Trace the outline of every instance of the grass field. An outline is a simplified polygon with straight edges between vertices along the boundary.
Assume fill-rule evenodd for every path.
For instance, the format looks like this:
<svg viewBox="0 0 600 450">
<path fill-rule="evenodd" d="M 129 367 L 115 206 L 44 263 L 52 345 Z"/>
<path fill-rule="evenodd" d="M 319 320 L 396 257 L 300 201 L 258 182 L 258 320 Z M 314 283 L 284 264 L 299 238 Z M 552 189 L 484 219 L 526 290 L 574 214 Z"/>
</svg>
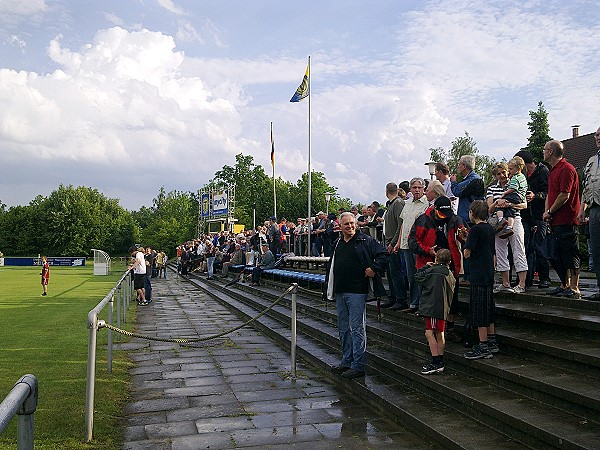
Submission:
<svg viewBox="0 0 600 450">
<path fill-rule="evenodd" d="M 93 262 L 88 261 L 86 267 L 52 267 L 47 298 L 41 296 L 40 269 L 36 267 L 0 267 L 0 400 L 4 399 L 21 376 L 30 372 L 37 377 L 39 385 L 38 407 L 35 416 L 35 449 L 114 449 L 120 447 L 122 432 L 122 412 L 129 395 L 129 361 L 123 352 L 113 352 L 113 372 L 110 376 L 106 370 L 106 353 L 107 329 L 99 330 L 96 376 L 94 431 L 94 440 L 89 444 L 84 444 L 85 428 L 85 410 L 88 340 L 87 313 L 96 306 L 114 286 L 124 271 L 124 266 L 113 265 L 113 274 L 108 276 L 93 276 Z M 0 448 L 16 448 L 16 418 L 0 437 Z M 128 311 L 128 324 L 122 328 L 131 329 L 135 306 Z M 114 342 L 125 341 L 125 337 L 116 334 Z M 99 317 L 106 320 L 106 309 Z"/>
</svg>

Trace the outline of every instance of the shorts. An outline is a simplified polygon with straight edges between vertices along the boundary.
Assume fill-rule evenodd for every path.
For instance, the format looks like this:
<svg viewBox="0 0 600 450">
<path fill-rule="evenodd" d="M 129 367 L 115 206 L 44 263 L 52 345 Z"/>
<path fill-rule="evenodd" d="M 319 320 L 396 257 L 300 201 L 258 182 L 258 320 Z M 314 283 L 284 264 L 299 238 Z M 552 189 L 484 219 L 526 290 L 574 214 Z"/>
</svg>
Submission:
<svg viewBox="0 0 600 450">
<path fill-rule="evenodd" d="M 563 269 L 580 269 L 580 254 L 578 244 L 578 236 L 579 234 L 578 227 L 574 225 L 560 225 L 551 227 L 549 259 L 556 261 L 560 261 L 560 264 Z"/>
<path fill-rule="evenodd" d="M 430 317 L 426 317 L 426 330 L 434 330 L 440 332 L 444 332 L 446 327 L 446 321 L 443 319 L 439 319 Z"/>
<path fill-rule="evenodd" d="M 524 200 L 521 199 L 518 193 L 514 192 L 503 197 L 506 201 L 512 204 L 518 204 L 523 203 Z M 507 207 L 505 208 L 499 208 L 504 214 L 505 218 L 511 217 L 512 218 L 516 217 L 517 210 L 512 207 Z"/>
<path fill-rule="evenodd" d="M 469 321 L 474 328 L 481 327 L 487 327 L 495 322 L 495 304 L 493 298 L 493 286 L 484 286 L 470 285 Z"/>
<path fill-rule="evenodd" d="M 144 274 L 134 274 L 134 289 L 136 290 L 145 288 L 144 287 L 144 282 L 146 275 Z"/>
<path fill-rule="evenodd" d="M 49 283 L 49 278 L 43 277 L 41 279 L 41 285 L 48 285 Z"/>
</svg>

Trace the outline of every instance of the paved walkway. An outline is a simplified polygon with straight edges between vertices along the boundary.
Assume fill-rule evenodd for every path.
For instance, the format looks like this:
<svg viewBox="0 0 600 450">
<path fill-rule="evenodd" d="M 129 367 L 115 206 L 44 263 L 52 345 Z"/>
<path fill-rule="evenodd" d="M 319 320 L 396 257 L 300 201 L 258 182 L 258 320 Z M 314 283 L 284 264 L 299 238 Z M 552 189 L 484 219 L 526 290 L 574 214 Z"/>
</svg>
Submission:
<svg viewBox="0 0 600 450">
<path fill-rule="evenodd" d="M 321 449 L 408 448 L 426 448 L 430 445 L 412 433 L 391 422 L 347 394 L 341 392 L 326 379 L 298 364 L 298 378 L 295 382 L 288 378 L 290 366 L 289 354 L 252 328 L 247 327 L 224 337 L 201 343 L 182 345 L 135 338 L 120 348 L 129 350 L 133 361 L 131 402 L 125 410 L 128 414 L 123 449 L 216 449 L 235 448 L 278 449 L 299 448 Z M 170 280 L 154 280 L 153 304 L 138 308 L 138 332 L 162 338 L 208 336 L 242 324 L 237 317 L 183 280 L 171 276 Z"/>
</svg>

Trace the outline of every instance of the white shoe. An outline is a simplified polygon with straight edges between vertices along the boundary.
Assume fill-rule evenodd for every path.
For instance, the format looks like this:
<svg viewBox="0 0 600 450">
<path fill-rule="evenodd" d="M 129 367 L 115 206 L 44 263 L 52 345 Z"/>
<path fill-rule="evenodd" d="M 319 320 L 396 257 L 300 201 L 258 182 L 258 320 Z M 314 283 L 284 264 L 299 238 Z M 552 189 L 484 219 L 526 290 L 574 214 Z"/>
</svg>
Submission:
<svg viewBox="0 0 600 450">
<path fill-rule="evenodd" d="M 518 285 L 513 288 L 514 293 L 521 294 L 521 293 L 525 293 L 526 290 L 525 287 L 523 287 Z"/>
<path fill-rule="evenodd" d="M 516 291 L 511 287 L 507 287 L 503 285 L 499 285 L 498 287 L 494 288 L 493 293 L 499 293 L 503 292 L 508 293 L 513 293 Z"/>
</svg>

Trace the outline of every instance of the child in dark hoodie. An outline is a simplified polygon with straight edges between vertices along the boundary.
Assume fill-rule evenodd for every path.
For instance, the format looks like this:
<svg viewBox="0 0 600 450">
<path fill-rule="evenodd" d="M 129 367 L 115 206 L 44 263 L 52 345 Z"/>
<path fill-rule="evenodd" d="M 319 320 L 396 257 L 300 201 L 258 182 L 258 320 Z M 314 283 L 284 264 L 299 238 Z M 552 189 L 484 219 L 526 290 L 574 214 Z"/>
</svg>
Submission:
<svg viewBox="0 0 600 450">
<path fill-rule="evenodd" d="M 447 249 L 441 249 L 436 252 L 435 262 L 431 262 L 419 269 L 415 275 L 415 280 L 421 287 L 421 294 L 419 310 L 419 314 L 426 318 L 426 329 L 425 333 L 432 356 L 432 362 L 422 367 L 421 374 L 441 373 L 444 369 L 443 356 L 445 344 L 445 339 L 444 335 L 446 320 L 452 299 L 455 285 L 455 278 L 449 267 L 451 260 L 451 252 Z"/>
</svg>

